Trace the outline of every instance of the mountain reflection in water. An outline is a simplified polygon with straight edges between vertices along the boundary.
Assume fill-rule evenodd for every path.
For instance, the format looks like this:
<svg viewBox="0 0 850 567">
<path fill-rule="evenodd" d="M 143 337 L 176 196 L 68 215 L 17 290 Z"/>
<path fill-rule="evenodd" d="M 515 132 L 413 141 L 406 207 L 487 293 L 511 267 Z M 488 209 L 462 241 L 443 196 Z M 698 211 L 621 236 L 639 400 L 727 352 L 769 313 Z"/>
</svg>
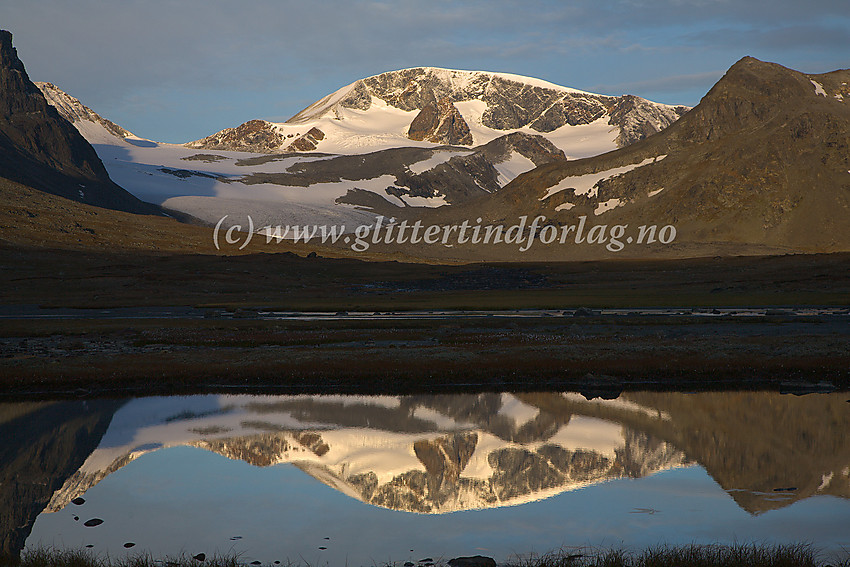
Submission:
<svg viewBox="0 0 850 567">
<path fill-rule="evenodd" d="M 98 419 L 69 414 L 68 402 L 31 407 L 20 404 L 0 404 L 0 426 L 10 435 L 40 427 L 32 421 L 66 413 L 67 423 L 49 423 L 40 438 L 62 431 L 66 445 L 54 441 L 41 447 L 7 444 L 0 453 L 0 491 L 17 494 L 15 503 L 4 497 L 0 512 L 4 553 L 18 552 L 42 509 L 43 515 L 75 507 L 72 502 L 143 456 L 178 446 L 193 447 L 262 468 L 289 463 L 333 489 L 359 501 L 385 509 L 431 515 L 525 504 L 615 479 L 646 477 L 660 471 L 698 465 L 752 518 L 814 495 L 850 496 L 850 407 L 844 394 L 788 396 L 772 393 L 628 393 L 615 400 L 588 399 L 575 393 L 534 393 L 357 397 L 349 396 L 204 396 L 136 399 L 93 407 Z M 53 475 L 49 490 L 28 491 L 22 460 Z M 92 424 L 103 422 L 103 412 L 115 412 L 106 431 Z M 102 436 L 96 446 L 82 434 Z"/>
</svg>

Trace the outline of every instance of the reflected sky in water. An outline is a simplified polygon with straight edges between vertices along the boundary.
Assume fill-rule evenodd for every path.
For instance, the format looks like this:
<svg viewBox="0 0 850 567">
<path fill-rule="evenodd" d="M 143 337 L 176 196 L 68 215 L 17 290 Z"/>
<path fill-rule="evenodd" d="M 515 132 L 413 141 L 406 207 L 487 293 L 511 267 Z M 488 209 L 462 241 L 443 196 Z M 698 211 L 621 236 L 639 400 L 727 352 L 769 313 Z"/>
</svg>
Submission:
<svg viewBox="0 0 850 567">
<path fill-rule="evenodd" d="M 246 561 L 367 565 L 481 554 L 503 561 L 513 554 L 542 553 L 566 546 L 643 547 L 661 543 L 810 542 L 827 551 L 850 547 L 847 466 L 850 460 L 844 438 L 850 410 L 844 396 L 780 396 L 776 394 L 632 394 L 610 401 L 557 394 L 390 397 L 379 398 L 206 396 L 133 400 L 118 409 L 97 448 L 53 496 L 47 510 L 38 516 L 26 545 L 89 546 L 110 556 L 138 551 L 163 554 L 237 552 Z M 91 517 L 105 520 L 97 527 L 82 526 Z M 87 501 L 80 506 L 68 502 L 80 495 Z"/>
</svg>

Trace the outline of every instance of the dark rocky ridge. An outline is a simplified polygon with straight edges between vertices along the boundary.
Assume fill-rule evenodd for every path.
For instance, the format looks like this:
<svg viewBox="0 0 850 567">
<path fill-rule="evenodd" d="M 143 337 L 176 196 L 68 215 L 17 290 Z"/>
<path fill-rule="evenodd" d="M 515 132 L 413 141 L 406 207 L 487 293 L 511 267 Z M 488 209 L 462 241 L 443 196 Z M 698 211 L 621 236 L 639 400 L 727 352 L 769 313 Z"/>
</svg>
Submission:
<svg viewBox="0 0 850 567">
<path fill-rule="evenodd" d="M 286 141 L 286 137 L 278 132 L 272 123 L 262 120 L 251 120 L 233 128 L 228 128 L 202 139 L 186 144 L 186 147 L 213 150 L 272 152 L 278 150 Z"/>
<path fill-rule="evenodd" d="M 74 97 L 69 95 L 50 82 L 35 82 L 49 104 L 56 108 L 62 117 L 72 123 L 80 121 L 90 121 L 101 125 L 109 132 L 119 138 L 126 138 L 134 134 L 115 123 L 102 117 Z"/>
<path fill-rule="evenodd" d="M 564 153 L 542 136 L 531 136 L 518 131 L 501 137 L 476 148 L 469 154 L 456 156 L 444 163 L 416 175 L 404 172 L 397 176 L 397 187 L 390 188 L 388 192 L 398 196 L 407 195 L 411 196 L 432 197 L 444 195 L 450 204 L 458 204 L 485 193 L 494 193 L 500 190 L 499 173 L 494 166 L 506 160 L 515 152 L 529 159 L 536 165 L 542 165 L 553 161 L 566 160 Z"/>
<path fill-rule="evenodd" d="M 442 194 L 451 204 L 463 202 L 473 196 L 500 191 L 499 175 L 495 165 L 507 160 L 515 152 L 528 158 L 536 165 L 566 159 L 563 152 L 542 136 L 514 132 L 475 148 L 465 155 L 454 156 L 446 162 L 420 173 L 411 173 L 409 166 L 429 158 L 437 151 L 463 150 L 463 148 L 396 148 L 359 155 L 333 157 L 319 161 L 302 162 L 289 167 L 286 173 L 256 173 L 242 177 L 238 181 L 246 184 L 271 183 L 287 186 L 306 187 L 313 184 L 373 179 L 385 174 L 396 177 L 396 184 L 388 188 L 387 193 L 401 197 L 434 197 Z M 373 206 L 374 193 L 352 191 L 339 202 L 364 206 Z"/>
<path fill-rule="evenodd" d="M 322 131 L 315 127 L 313 127 L 304 135 L 298 138 L 287 147 L 287 151 L 302 152 L 316 150 L 318 142 L 324 139 L 325 135 Z"/>
<path fill-rule="evenodd" d="M 85 402 L 76 402 L 5 404 L 0 414 L 0 475 L 0 558 L 15 557 L 20 553 L 37 517 L 45 508 L 53 493 L 77 470 L 96 447 L 107 428 L 114 413 L 124 402 L 107 400 L 94 400 Z"/>
<path fill-rule="evenodd" d="M 135 213 L 150 214 L 161 214 L 160 209 L 154 205 L 139 200 L 111 181 L 106 170 L 95 151 L 70 122 L 63 118 L 54 107 L 48 104 L 40 90 L 30 79 L 12 44 L 12 33 L 0 29 L 0 176 L 36 189 L 88 204 Z"/>
<path fill-rule="evenodd" d="M 759 245 L 789 252 L 830 252 L 850 249 L 850 173 L 850 101 L 845 101 L 842 94 L 850 81 L 850 70 L 812 76 L 749 57 L 737 62 L 694 109 L 664 131 L 620 150 L 585 159 L 547 164 L 522 175 L 502 189 L 496 197 L 474 203 L 493 220 L 512 219 L 519 215 L 543 214 L 557 224 L 575 224 L 582 214 L 594 223 L 663 226 L 669 223 L 677 227 L 677 243 L 700 244 L 710 256 L 716 243 Z M 566 178 L 609 170 L 663 155 L 667 158 L 597 183 L 597 195 L 576 195 L 568 189 L 541 201 L 547 190 Z M 611 199 L 620 199 L 620 206 L 597 217 L 594 213 L 598 205 Z M 567 201 L 576 207 L 558 212 L 553 209 Z M 827 96 L 818 95 L 813 80 L 823 85 Z"/>
<path fill-rule="evenodd" d="M 435 143 L 457 145 L 471 145 L 474 141 L 468 125 L 456 107 L 446 98 L 441 100 L 429 103 L 423 107 L 421 111 L 411 123 L 407 134 L 410 139 L 418 141 L 426 140 Z"/>
</svg>

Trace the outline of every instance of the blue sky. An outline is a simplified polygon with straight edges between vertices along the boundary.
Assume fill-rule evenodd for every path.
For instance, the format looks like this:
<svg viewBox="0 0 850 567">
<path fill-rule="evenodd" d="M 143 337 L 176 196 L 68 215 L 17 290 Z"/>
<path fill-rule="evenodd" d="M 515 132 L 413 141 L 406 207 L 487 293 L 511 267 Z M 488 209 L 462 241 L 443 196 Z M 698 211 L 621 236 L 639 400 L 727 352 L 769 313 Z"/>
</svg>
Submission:
<svg viewBox="0 0 850 567">
<path fill-rule="evenodd" d="M 605 94 L 636 94 L 659 102 L 694 105 L 734 62 L 747 54 L 812 74 L 850 67 L 850 8 L 845 0 L 582 0 L 567 2 L 537 0 L 399 1 L 309 1 L 131 0 L 109 1 L 81 0 L 0 0 L 0 28 L 8 29 L 32 79 L 53 82 L 107 118 L 144 137 L 166 142 L 186 142 L 257 117 L 282 122 L 314 101 L 356 79 L 399 68 L 422 66 L 499 71 L 538 77 L 562 85 Z"/>
</svg>

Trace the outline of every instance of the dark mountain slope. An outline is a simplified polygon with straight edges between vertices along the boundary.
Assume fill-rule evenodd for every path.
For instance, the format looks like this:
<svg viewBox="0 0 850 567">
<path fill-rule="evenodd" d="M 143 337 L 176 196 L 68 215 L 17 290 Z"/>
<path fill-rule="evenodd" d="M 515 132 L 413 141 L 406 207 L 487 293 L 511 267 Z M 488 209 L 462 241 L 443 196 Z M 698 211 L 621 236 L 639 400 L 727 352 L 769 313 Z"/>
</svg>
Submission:
<svg viewBox="0 0 850 567">
<path fill-rule="evenodd" d="M 493 219 L 515 220 L 518 214 L 543 214 L 559 224 L 574 223 L 584 214 L 590 224 L 673 224 L 678 229 L 676 242 L 703 245 L 705 254 L 711 254 L 714 243 L 758 245 L 791 251 L 827 252 L 850 249 L 850 99 L 850 71 L 844 70 L 821 75 L 808 75 L 749 57 L 737 62 L 695 108 L 665 130 L 631 146 L 587 159 L 546 164 L 520 176 L 487 202 L 480 203 Z M 653 157 L 655 161 L 597 182 L 589 191 L 576 195 L 582 180 L 569 178 L 596 173 L 641 163 Z M 614 208 L 600 212 L 600 205 L 607 202 Z"/>
<path fill-rule="evenodd" d="M 40 90 L 30 80 L 12 44 L 12 34 L 0 29 L 0 176 L 59 196 L 97 206 L 144 214 L 162 214 L 158 207 L 141 201 L 111 181 L 101 161 L 92 147 L 73 126 L 48 104 Z"/>
</svg>

